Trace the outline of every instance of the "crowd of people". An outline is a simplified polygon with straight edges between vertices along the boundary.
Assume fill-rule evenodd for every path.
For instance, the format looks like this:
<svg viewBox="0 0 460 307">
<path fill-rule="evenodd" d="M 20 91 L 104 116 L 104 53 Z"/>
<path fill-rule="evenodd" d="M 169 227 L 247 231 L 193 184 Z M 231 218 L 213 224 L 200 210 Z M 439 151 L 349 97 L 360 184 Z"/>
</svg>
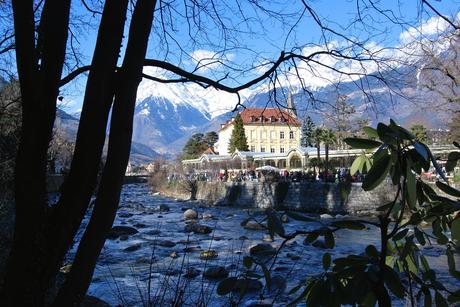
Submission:
<svg viewBox="0 0 460 307">
<path fill-rule="evenodd" d="M 254 169 L 242 170 L 231 170 L 221 169 L 218 173 L 206 172 L 196 173 L 192 175 L 194 179 L 201 181 L 210 181 L 233 182 L 244 182 L 248 181 L 261 182 L 265 181 L 278 182 L 284 181 L 295 182 L 323 182 L 338 183 L 347 179 L 353 182 L 362 182 L 364 176 L 359 173 L 353 176 L 350 176 L 349 168 L 337 168 L 327 172 L 310 170 L 301 171 L 297 170 L 293 171 L 283 170 L 258 170 Z"/>
</svg>

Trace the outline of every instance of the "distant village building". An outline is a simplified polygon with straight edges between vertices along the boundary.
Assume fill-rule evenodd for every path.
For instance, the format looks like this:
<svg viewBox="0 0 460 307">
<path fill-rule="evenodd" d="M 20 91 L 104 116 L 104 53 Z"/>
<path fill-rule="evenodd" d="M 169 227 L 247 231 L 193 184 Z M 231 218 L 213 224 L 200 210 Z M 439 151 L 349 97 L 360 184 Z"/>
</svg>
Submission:
<svg viewBox="0 0 460 307">
<path fill-rule="evenodd" d="M 288 99 L 288 106 L 287 111 L 276 108 L 248 108 L 243 110 L 240 114 L 243 121 L 244 128 L 250 152 L 278 154 L 282 154 L 286 153 L 290 150 L 300 146 L 301 130 L 301 123 L 297 116 L 295 106 L 291 94 Z M 229 121 L 222 124 L 219 133 L 219 139 L 216 145 L 217 152 L 221 155 L 229 155 L 229 144 L 234 125 L 234 118 Z"/>
</svg>

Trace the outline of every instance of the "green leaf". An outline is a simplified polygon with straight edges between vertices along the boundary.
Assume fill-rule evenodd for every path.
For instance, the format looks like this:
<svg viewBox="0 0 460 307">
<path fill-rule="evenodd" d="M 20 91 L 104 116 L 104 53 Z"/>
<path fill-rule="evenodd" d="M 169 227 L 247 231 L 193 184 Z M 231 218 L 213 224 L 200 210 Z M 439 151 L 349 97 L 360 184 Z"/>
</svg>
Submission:
<svg viewBox="0 0 460 307">
<path fill-rule="evenodd" d="M 458 142 L 454 141 L 453 144 L 455 146 L 458 148 L 460 148 L 460 144 Z"/>
<path fill-rule="evenodd" d="M 271 290 L 271 279 L 270 272 L 264 263 L 260 263 L 260 265 L 263 271 L 266 283 L 266 285 L 269 291 Z"/>
<path fill-rule="evenodd" d="M 379 253 L 375 246 L 373 245 L 368 245 L 365 250 L 366 254 L 371 258 L 375 260 L 379 259 Z"/>
<path fill-rule="evenodd" d="M 432 300 L 431 293 L 428 289 L 425 294 L 424 292 L 424 306 L 427 307 L 432 307 Z"/>
<path fill-rule="evenodd" d="M 220 282 L 217 288 L 217 294 L 223 296 L 221 295 L 225 295 L 231 292 L 235 287 L 237 281 L 237 277 L 230 277 L 225 279 Z"/>
<path fill-rule="evenodd" d="M 454 303 L 459 302 L 460 300 L 460 290 L 458 290 L 452 293 L 448 296 L 448 302 L 453 304 Z"/>
<path fill-rule="evenodd" d="M 386 125 L 382 123 L 379 123 L 377 126 L 377 130 L 380 140 L 382 140 L 384 143 L 394 145 L 396 144 L 396 138 L 397 136 L 393 130 L 391 129 Z"/>
<path fill-rule="evenodd" d="M 378 138 L 379 136 L 377 130 L 371 127 L 367 126 L 362 128 L 364 129 L 363 130 L 369 137 L 374 138 Z"/>
<path fill-rule="evenodd" d="M 424 256 L 422 255 L 420 255 L 420 260 L 425 271 L 426 272 L 430 271 L 430 267 L 428 262 Z"/>
<path fill-rule="evenodd" d="M 438 181 L 437 180 L 436 185 L 440 190 L 441 190 L 447 194 L 455 197 L 459 197 L 460 199 L 460 191 L 442 182 Z"/>
<path fill-rule="evenodd" d="M 311 217 L 305 216 L 307 215 L 300 214 L 296 212 L 291 211 L 287 211 L 286 214 L 288 216 L 293 219 L 300 221 L 309 222 L 318 222 L 317 220 Z"/>
<path fill-rule="evenodd" d="M 376 141 L 367 139 L 357 138 L 345 138 L 344 141 L 346 143 L 355 149 L 371 149 L 379 147 L 383 143 Z"/>
<path fill-rule="evenodd" d="M 280 236 L 283 237 L 285 234 L 284 225 L 283 227 L 282 223 L 275 212 L 272 211 L 268 213 L 268 217 L 267 226 L 271 236 L 273 236 L 274 233 L 276 233 Z"/>
<path fill-rule="evenodd" d="M 331 263 L 331 255 L 328 253 L 324 253 L 322 258 L 323 266 L 323 267 L 326 272 L 329 268 Z"/>
<path fill-rule="evenodd" d="M 251 268 L 253 264 L 253 260 L 252 257 L 248 256 L 244 256 L 243 259 L 243 265 L 248 269 L 250 269 Z"/>
<path fill-rule="evenodd" d="M 311 232 L 313 233 L 309 233 L 306 237 L 304 241 L 304 244 L 310 244 L 316 240 L 318 238 L 319 234 L 318 232 Z"/>
<path fill-rule="evenodd" d="M 407 227 L 406 229 L 404 229 L 394 235 L 393 238 L 394 241 L 398 241 L 404 238 L 407 234 L 409 230 Z"/>
<path fill-rule="evenodd" d="M 401 282 L 401 281 L 397 273 L 391 268 L 387 266 L 385 266 L 385 271 L 384 275 L 385 279 L 385 283 L 393 294 L 399 298 L 403 298 L 405 295 L 405 289 Z"/>
<path fill-rule="evenodd" d="M 362 187 L 365 191 L 371 190 L 378 186 L 385 178 L 387 176 L 389 169 L 391 165 L 391 156 L 387 153 L 385 155 L 376 161 L 375 160 L 373 165 L 363 182 Z"/>
<path fill-rule="evenodd" d="M 447 301 L 446 300 L 442 295 L 440 292 L 436 291 L 435 294 L 435 301 L 436 307 L 448 307 Z"/>
<path fill-rule="evenodd" d="M 456 245 L 459 245 L 460 243 L 460 217 L 452 221 L 450 228 L 451 230 L 451 235 L 452 239 Z"/>
<path fill-rule="evenodd" d="M 362 230 L 366 228 L 365 225 L 360 222 L 354 221 L 349 221 L 343 220 L 345 221 L 335 221 L 331 223 L 332 226 L 340 228 L 343 228 L 355 230 Z"/>
<path fill-rule="evenodd" d="M 408 204 L 411 209 L 415 208 L 417 196 L 416 195 L 416 182 L 415 175 L 412 171 L 409 165 L 408 164 L 406 171 L 406 177 L 407 197 L 407 202 Z"/>
<path fill-rule="evenodd" d="M 418 154 L 426 161 L 429 161 L 429 157 L 430 155 L 427 149 L 423 144 L 419 142 L 415 142 L 413 145 Z"/>
<path fill-rule="evenodd" d="M 416 227 L 414 229 L 414 233 L 416 238 L 419 243 L 423 246 L 426 244 L 426 240 L 425 240 L 423 232 L 421 231 Z"/>
<path fill-rule="evenodd" d="M 334 237 L 332 233 L 333 232 L 328 232 L 324 235 L 325 241 L 325 246 L 330 249 L 334 248 L 335 242 Z"/>
<path fill-rule="evenodd" d="M 353 162 L 350 171 L 350 175 L 352 175 L 352 176 L 358 172 L 360 170 L 362 170 L 362 165 L 363 167 L 364 161 L 363 156 L 358 156 Z"/>
</svg>

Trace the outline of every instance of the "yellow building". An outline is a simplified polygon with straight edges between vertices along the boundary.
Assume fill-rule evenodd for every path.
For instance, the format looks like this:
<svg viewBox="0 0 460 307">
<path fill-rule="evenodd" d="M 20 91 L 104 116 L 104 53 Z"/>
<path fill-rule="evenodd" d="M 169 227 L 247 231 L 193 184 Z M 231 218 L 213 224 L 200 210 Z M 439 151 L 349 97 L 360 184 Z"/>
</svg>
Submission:
<svg viewBox="0 0 460 307">
<path fill-rule="evenodd" d="M 296 115 L 295 109 L 292 106 L 292 100 L 289 100 L 288 106 L 290 107 L 289 111 L 284 111 L 279 109 L 271 108 L 260 109 L 256 108 L 246 109 L 240 113 L 243 123 L 249 149 L 252 152 L 265 153 L 282 154 L 286 153 L 291 149 L 300 147 L 301 129 L 301 124 Z M 216 147 L 219 155 L 229 155 L 229 143 L 234 125 L 234 118 L 226 123 L 222 124 L 219 133 L 219 140 Z"/>
</svg>

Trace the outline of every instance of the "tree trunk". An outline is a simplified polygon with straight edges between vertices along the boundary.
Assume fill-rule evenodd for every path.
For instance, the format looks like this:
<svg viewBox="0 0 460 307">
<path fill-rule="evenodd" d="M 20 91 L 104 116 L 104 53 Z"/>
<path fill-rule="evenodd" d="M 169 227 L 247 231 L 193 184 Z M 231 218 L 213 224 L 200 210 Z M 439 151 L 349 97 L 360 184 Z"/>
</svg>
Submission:
<svg viewBox="0 0 460 307">
<path fill-rule="evenodd" d="M 329 145 L 327 142 L 325 145 L 325 181 L 326 183 L 328 178 L 329 164 Z"/>
<path fill-rule="evenodd" d="M 13 2 L 16 52 L 16 60 L 21 88 L 22 110 L 22 120 L 21 139 L 16 160 L 15 179 L 15 202 L 16 212 L 13 244 L 6 269 L 3 291 L 0 297 L 0 305 L 9 306 L 15 305 L 24 306 L 43 306 L 45 298 L 45 290 L 49 285 L 43 280 L 42 271 L 43 263 L 46 258 L 44 228 L 45 215 L 48 207 L 46 188 L 46 175 L 47 153 L 55 117 L 56 101 L 58 93 L 58 83 L 61 77 L 67 40 L 70 9 L 70 0 L 54 1 L 49 0 L 44 3 L 39 30 L 39 49 L 35 47 L 35 26 L 33 6 L 33 1 L 18 0 Z"/>
<path fill-rule="evenodd" d="M 127 0 L 112 0 L 105 3 L 90 72 L 88 78 L 75 148 L 70 171 L 63 185 L 61 198 L 50 218 L 48 225 L 48 243 L 47 247 L 49 255 L 45 271 L 47 279 L 51 279 L 55 276 L 66 253 L 73 242 L 74 237 L 86 212 L 97 181 L 97 177 L 106 135 L 106 128 L 115 88 L 115 80 L 116 66 L 122 41 L 128 2 Z"/>
<path fill-rule="evenodd" d="M 150 32 L 153 19 L 153 14 L 156 0 L 138 0 L 134 11 L 130 28 L 129 39 L 123 65 L 119 74 L 119 81 L 115 97 L 111 121 L 108 154 L 95 204 L 94 210 L 86 230 L 80 242 L 71 271 L 67 279 L 54 302 L 54 306 L 74 306 L 79 304 L 83 298 L 91 281 L 92 276 L 97 259 L 104 244 L 107 235 L 113 223 L 118 206 L 120 194 L 126 168 L 128 163 L 131 144 L 133 121 L 137 89 L 142 77 L 143 61 L 145 57 Z"/>
</svg>

